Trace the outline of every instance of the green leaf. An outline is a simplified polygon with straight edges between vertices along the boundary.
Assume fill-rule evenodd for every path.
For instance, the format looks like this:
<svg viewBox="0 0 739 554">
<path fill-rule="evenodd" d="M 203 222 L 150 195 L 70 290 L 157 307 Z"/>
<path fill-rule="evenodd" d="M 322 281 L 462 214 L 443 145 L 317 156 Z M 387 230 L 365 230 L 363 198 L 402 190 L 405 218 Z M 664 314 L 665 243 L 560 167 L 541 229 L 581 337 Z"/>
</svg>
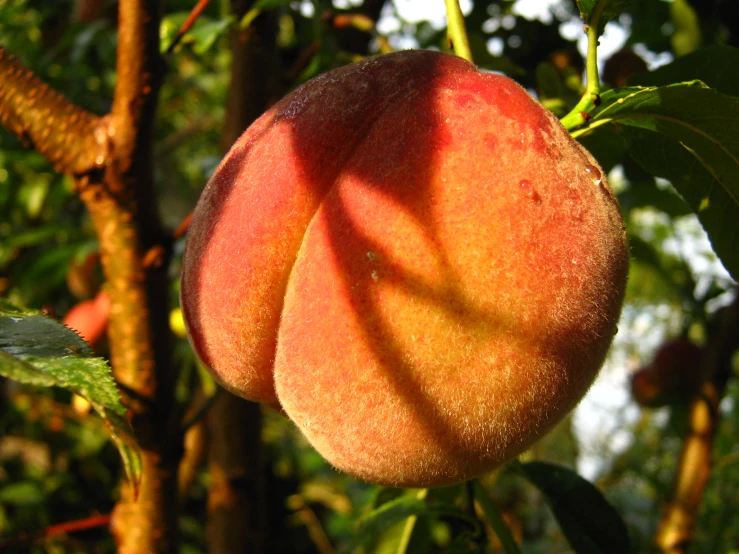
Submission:
<svg viewBox="0 0 739 554">
<path fill-rule="evenodd" d="M 642 74 L 629 81 L 629 84 L 648 86 L 660 86 L 697 79 L 721 93 L 739 97 L 739 71 L 735 68 L 739 67 L 739 49 L 725 45 L 711 45 L 699 49 L 689 54 L 678 58 L 672 62 L 653 71 Z"/>
<path fill-rule="evenodd" d="M 165 53 L 174 40 L 179 30 L 189 16 L 189 12 L 182 11 L 178 12 L 172 13 L 163 17 L 160 26 L 159 34 L 160 36 L 160 51 Z"/>
<path fill-rule="evenodd" d="M 684 145 L 665 136 L 656 136 L 652 133 L 638 129 L 627 129 L 623 134 L 628 134 L 632 147 L 629 153 L 643 168 L 657 176 L 668 179 L 680 193 L 697 216 L 708 236 L 714 250 L 727 270 L 735 280 L 739 277 L 739 252 L 737 248 L 739 241 L 739 205 L 736 197 L 722 187 L 722 182 L 695 158 L 686 154 L 686 149 Z"/>
<path fill-rule="evenodd" d="M 630 185 L 617 196 L 622 209 L 625 214 L 634 209 L 651 207 L 661 211 L 673 218 L 688 215 L 693 212 L 683 198 L 678 195 L 673 187 L 662 188 L 658 186 L 652 173 L 647 171 L 631 157 L 624 154 L 622 164 L 624 175 Z M 625 139 L 624 144 L 628 145 Z"/>
<path fill-rule="evenodd" d="M 235 17 L 230 15 L 216 20 L 201 15 L 195 22 L 190 30 L 183 38 L 181 42 L 193 44 L 193 51 L 198 54 L 202 54 L 211 48 L 218 38 L 228 31 L 231 26 L 235 21 Z M 160 28 L 160 51 L 165 52 L 173 42 L 180 29 L 189 16 L 189 12 L 177 12 L 168 15 L 163 18 Z"/>
<path fill-rule="evenodd" d="M 455 519 L 467 525 L 470 536 L 481 537 L 482 531 L 478 519 L 465 511 L 445 502 L 436 502 L 427 500 L 428 489 L 411 489 L 404 492 L 402 496 L 393 499 L 376 508 L 357 522 L 357 529 L 349 551 L 363 545 L 369 545 L 369 552 L 376 552 L 400 554 L 425 552 L 423 538 L 416 535 L 416 526 L 428 524 L 432 518 L 442 516 Z"/>
<path fill-rule="evenodd" d="M 427 552 L 430 545 L 430 537 L 428 531 L 428 519 L 425 515 L 414 515 L 407 517 L 378 534 L 365 550 L 366 554 L 408 554 L 416 552 Z M 412 490 L 405 490 L 405 497 L 414 498 L 421 501 L 425 501 L 429 489 Z M 420 527 L 422 529 L 420 533 L 418 531 Z"/>
<path fill-rule="evenodd" d="M 0 299 L 0 350 L 21 360 L 29 357 L 40 358 L 60 358 L 71 355 L 92 356 L 92 351 L 89 346 L 77 333 L 55 320 L 34 311 L 28 311 L 20 309 L 4 300 Z"/>
<path fill-rule="evenodd" d="M 735 280 L 739 275 L 739 155 L 739 99 L 708 88 L 699 81 L 659 87 L 633 88 L 605 92 L 602 97 L 604 104 L 590 123 L 591 129 L 606 123 L 617 124 L 622 134 L 630 142 L 629 153 L 649 173 L 669 180 L 697 215 L 708 235 L 714 250 Z"/>
<path fill-rule="evenodd" d="M 428 522 L 428 518 L 423 516 L 412 516 L 391 527 L 382 533 L 369 545 L 365 546 L 362 554 L 425 554 L 431 546 L 430 528 Z"/>
<path fill-rule="evenodd" d="M 544 493 L 559 524 L 568 541 L 578 554 L 629 554 L 631 547 L 626 526 L 617 512 L 605 499 L 597 488 L 574 472 L 561 466 L 543 462 L 529 462 L 519 466 L 528 480 Z"/>
<path fill-rule="evenodd" d="M 39 482 L 35 481 L 20 481 L 22 482 L 12 483 L 0 488 L 0 503 L 18 506 L 34 506 L 43 504 L 46 500 L 46 496 Z"/>
<path fill-rule="evenodd" d="M 602 34 L 606 24 L 610 20 L 619 16 L 630 4 L 632 0 L 577 0 L 577 4 L 582 20 L 589 25 L 597 24 L 598 34 Z"/>
<path fill-rule="evenodd" d="M 196 23 L 188 35 L 189 39 L 194 42 L 193 51 L 198 54 L 203 54 L 210 49 L 217 39 L 227 32 L 236 19 L 232 16 L 227 16 L 219 20 L 211 20 Z"/>
<path fill-rule="evenodd" d="M 628 149 L 628 144 L 613 126 L 604 126 L 596 128 L 593 132 L 578 137 L 578 141 L 596 158 L 603 169 L 607 174 L 617 165 L 621 163 Z"/>
<path fill-rule="evenodd" d="M 257 0 L 239 22 L 239 29 L 243 30 L 249 27 L 250 24 L 264 11 L 265 11 L 289 4 L 291 0 Z"/>
<path fill-rule="evenodd" d="M 671 37 L 672 49 L 676 56 L 680 56 L 685 55 L 697 49 L 701 43 L 701 31 L 699 18 L 695 10 L 688 0 L 673 0 L 670 4 L 670 9 L 671 17 L 674 28 Z"/>
<path fill-rule="evenodd" d="M 24 230 L 16 232 L 4 239 L 2 244 L 3 248 L 15 248 L 35 246 L 39 244 L 44 244 L 55 239 L 61 235 L 68 234 L 75 231 L 68 226 L 56 225 L 51 224 L 41 227 Z"/>
<path fill-rule="evenodd" d="M 665 213 L 671 217 L 678 217 L 690 214 L 691 210 L 682 198 L 670 190 L 657 188 L 654 183 L 641 182 L 637 183 L 632 183 L 631 188 L 624 194 L 619 197 L 619 201 L 624 207 L 624 203 L 628 201 L 628 209 L 641 208 L 651 206 Z"/>
<path fill-rule="evenodd" d="M 520 550 L 511 533 L 500 512 L 490 499 L 487 493 L 478 480 L 473 481 L 474 496 L 487 520 L 495 532 L 503 547 L 506 554 L 520 554 Z"/>
<path fill-rule="evenodd" d="M 121 455 L 128 478 L 136 492 L 141 478 L 142 468 L 140 452 L 107 361 L 102 358 L 94 357 L 89 345 L 74 331 L 57 321 L 34 311 L 22 310 L 0 299 L 0 375 L 34 386 L 59 386 L 86 398 L 102 417 Z"/>
<path fill-rule="evenodd" d="M 565 93 L 564 85 L 557 69 L 551 62 L 542 62 L 537 65 L 535 72 L 536 80 L 536 89 L 540 99 L 551 99 L 562 98 Z"/>
<path fill-rule="evenodd" d="M 257 0 L 251 9 L 267 10 L 289 4 L 293 0 Z"/>
<path fill-rule="evenodd" d="M 682 261 L 657 250 L 653 245 L 632 233 L 628 236 L 631 256 L 630 276 L 627 286 L 627 295 L 632 303 L 639 302 L 668 303 L 687 305 L 692 301 L 696 283 Z"/>
<path fill-rule="evenodd" d="M 658 254 L 655 248 L 650 244 L 639 237 L 634 235 L 629 235 L 629 242 L 630 252 L 632 258 L 641 262 L 649 266 L 662 275 L 666 273 Z"/>
<path fill-rule="evenodd" d="M 401 496 L 380 506 L 359 520 L 354 542 L 355 545 L 367 544 L 378 536 L 397 524 L 408 518 L 428 514 L 428 506 L 424 500 L 426 496 L 419 494 L 428 490 L 422 489 L 416 494 Z"/>
</svg>

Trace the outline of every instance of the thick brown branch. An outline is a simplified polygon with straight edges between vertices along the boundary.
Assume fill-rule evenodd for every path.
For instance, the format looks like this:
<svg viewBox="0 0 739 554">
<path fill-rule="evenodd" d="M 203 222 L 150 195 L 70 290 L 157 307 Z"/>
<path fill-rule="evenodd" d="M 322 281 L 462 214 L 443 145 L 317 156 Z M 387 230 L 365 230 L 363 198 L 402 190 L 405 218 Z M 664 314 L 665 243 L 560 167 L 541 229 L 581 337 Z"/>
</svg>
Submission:
<svg viewBox="0 0 739 554">
<path fill-rule="evenodd" d="M 168 339 L 166 277 L 160 268 L 146 268 L 143 256 L 153 247 L 161 246 L 166 240 L 160 222 L 153 188 L 153 126 L 162 67 L 158 49 L 159 2 L 128 1 L 120 3 L 117 79 L 112 112 L 107 121 L 111 158 L 106 161 L 106 172 L 102 183 L 87 182 L 83 187 L 83 197 L 96 225 L 100 240 L 103 263 L 113 302 L 113 315 L 110 330 L 114 371 L 117 379 L 127 388 L 165 412 L 171 407 L 169 384 L 171 378 Z M 164 398 L 157 395 L 164 389 Z"/>
<path fill-rule="evenodd" d="M 147 252 L 166 251 L 167 240 L 160 223 L 153 186 L 153 129 L 159 83 L 164 72 L 158 46 L 161 1 L 128 0 L 119 3 L 119 33 L 117 57 L 117 81 L 111 114 L 99 118 L 75 106 L 0 50 L 0 114 L 3 122 L 52 161 L 60 171 L 74 176 L 99 238 L 101 257 L 112 305 L 109 333 L 113 374 L 122 387 L 127 407 L 132 411 L 135 434 L 143 450 L 143 477 L 137 501 L 131 497 L 131 487 L 122 487 L 122 497 L 114 511 L 111 525 L 121 554 L 177 552 L 177 464 L 181 449 L 180 417 L 173 400 L 174 381 L 168 320 L 168 286 L 166 258 L 147 256 Z"/>
<path fill-rule="evenodd" d="M 707 378 L 700 395 L 694 399 L 689 409 L 689 429 L 684 441 L 671 498 L 665 509 L 655 541 L 657 547 L 663 554 L 684 554 L 693 540 L 697 517 L 703 493 L 711 473 L 713 440 L 719 423 L 719 404 L 724 393 L 727 382 L 732 373 L 731 358 L 739 348 L 739 296 L 732 305 L 721 309 L 715 315 L 701 368 Z"/>
<path fill-rule="evenodd" d="M 112 108 L 111 126 L 118 159 L 133 161 L 137 159 L 136 151 L 149 152 L 151 148 L 151 141 L 154 116 L 158 99 L 158 90 L 164 68 L 159 48 L 160 2 L 156 0 L 129 0 L 119 3 L 119 26 L 117 60 L 117 79 Z M 119 168 L 125 173 L 129 167 Z"/>
<path fill-rule="evenodd" d="M 114 181 L 114 173 L 107 173 L 105 181 L 98 183 L 85 180 L 81 183 L 82 197 L 90 212 L 99 238 L 103 264 L 107 280 L 106 289 L 111 298 L 112 308 L 109 330 L 112 368 L 115 377 L 124 387 L 126 402 L 133 415 L 133 423 L 137 438 L 143 449 L 144 470 L 138 499 L 132 499 L 130 487 L 121 488 L 122 496 L 115 509 L 111 527 L 117 539 L 120 554 L 176 552 L 177 522 L 176 467 L 181 444 L 172 403 L 173 382 L 166 317 L 168 313 L 166 272 L 164 267 L 147 270 L 144 265 L 139 211 L 131 211 L 129 205 L 110 193 L 111 188 L 122 188 L 120 181 Z"/>
<path fill-rule="evenodd" d="M 208 499 L 208 518 L 206 530 L 208 542 L 208 550 L 211 554 L 252 553 L 264 553 L 266 536 L 265 505 L 265 495 L 261 454 L 261 415 L 260 406 L 223 391 L 207 415 L 210 485 Z"/>
<path fill-rule="evenodd" d="M 276 12 L 269 11 L 262 14 L 245 30 L 234 29 L 231 34 L 231 79 L 229 87 L 226 108 L 227 117 L 225 118 L 221 144 L 226 151 L 246 129 L 267 107 L 284 93 L 280 86 L 280 62 L 276 46 L 277 24 Z M 231 6 L 238 20 L 251 8 L 254 2 L 250 0 L 234 0 Z"/>
<path fill-rule="evenodd" d="M 122 498 L 115 508 L 111 526 L 121 554 L 177 552 L 177 466 L 182 447 L 179 414 L 174 404 L 174 376 L 168 320 L 169 298 L 166 257 L 146 256 L 153 251 L 166 252 L 167 240 L 160 223 L 153 184 L 153 129 L 159 89 L 163 68 L 158 46 L 161 2 L 153 0 L 128 0 L 119 4 L 119 31 L 117 57 L 117 80 L 111 114 L 105 118 L 105 134 L 109 155 L 104 161 L 104 173 L 79 180 L 82 198 L 89 210 L 99 238 L 102 261 L 112 305 L 109 333 L 113 374 L 123 387 L 125 400 L 133 415 L 134 430 L 143 450 L 144 471 L 138 500 L 132 499 L 129 487 L 122 487 Z M 154 258 L 161 263 L 150 263 Z"/>
<path fill-rule="evenodd" d="M 695 399 L 690 408 L 690 430 L 685 438 L 674 487 L 673 497 L 665 510 L 656 542 L 664 554 L 674 554 L 683 553 L 692 540 L 696 517 L 704 489 L 710 475 L 712 455 L 713 439 L 717 422 L 717 397 L 715 388 L 708 383 L 704 389 L 707 394 Z"/>
<path fill-rule="evenodd" d="M 101 165 L 105 158 L 105 136 L 100 126 L 100 118 L 84 110 L 50 87 L 5 50 L 0 47 L 0 120 L 4 126 L 51 161 L 57 170 L 63 173 L 81 175 Z"/>
</svg>

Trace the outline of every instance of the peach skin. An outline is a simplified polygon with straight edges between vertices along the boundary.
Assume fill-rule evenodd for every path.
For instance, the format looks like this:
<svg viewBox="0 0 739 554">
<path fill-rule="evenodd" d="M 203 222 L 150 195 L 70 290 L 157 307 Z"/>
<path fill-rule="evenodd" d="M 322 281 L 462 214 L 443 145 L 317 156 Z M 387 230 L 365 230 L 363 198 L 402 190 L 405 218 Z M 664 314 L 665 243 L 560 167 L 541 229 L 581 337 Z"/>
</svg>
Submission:
<svg viewBox="0 0 739 554">
<path fill-rule="evenodd" d="M 507 77 L 481 72 L 461 58 L 430 51 L 408 51 L 371 58 L 316 77 L 283 99 L 252 125 L 233 147 L 207 185 L 193 215 L 184 258 L 181 299 L 188 332 L 196 352 L 224 387 L 248 399 L 279 406 L 332 465 L 363 480 L 386 485 L 424 487 L 455 483 L 483 474 L 522 452 L 557 423 L 577 404 L 596 376 L 615 333 L 627 278 L 628 246 L 617 202 L 595 159 L 568 134 L 556 118 Z"/>
</svg>

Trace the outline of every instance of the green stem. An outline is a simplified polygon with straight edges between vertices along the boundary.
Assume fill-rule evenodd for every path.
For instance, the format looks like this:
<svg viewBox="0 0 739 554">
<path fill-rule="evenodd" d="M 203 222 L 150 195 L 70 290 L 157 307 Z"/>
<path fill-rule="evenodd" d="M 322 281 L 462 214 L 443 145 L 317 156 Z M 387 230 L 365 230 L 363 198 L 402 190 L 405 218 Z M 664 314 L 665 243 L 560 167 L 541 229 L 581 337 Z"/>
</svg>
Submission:
<svg viewBox="0 0 739 554">
<path fill-rule="evenodd" d="M 588 48 L 586 66 L 586 75 L 587 83 L 585 92 L 578 103 L 567 115 L 562 118 L 561 122 L 568 131 L 585 123 L 589 117 L 590 112 L 600 104 L 600 82 L 597 61 L 598 33 L 599 21 L 607 0 L 599 0 L 592 13 L 589 21 L 585 28 L 588 39 Z"/>
<path fill-rule="evenodd" d="M 580 128 L 570 132 L 570 135 L 574 138 L 578 138 L 586 134 L 596 128 L 614 121 L 613 119 L 599 119 L 594 122 L 587 125 L 589 126 Z"/>
<path fill-rule="evenodd" d="M 258 8 L 253 8 L 248 11 L 241 19 L 238 26 L 239 30 L 243 31 L 248 28 L 255 19 L 260 15 L 262 10 Z"/>
<path fill-rule="evenodd" d="M 472 63 L 474 63 L 464 22 L 464 18 L 458 0 L 445 0 L 447 19 L 448 24 L 447 33 L 448 39 L 456 55 L 463 58 Z"/>
</svg>

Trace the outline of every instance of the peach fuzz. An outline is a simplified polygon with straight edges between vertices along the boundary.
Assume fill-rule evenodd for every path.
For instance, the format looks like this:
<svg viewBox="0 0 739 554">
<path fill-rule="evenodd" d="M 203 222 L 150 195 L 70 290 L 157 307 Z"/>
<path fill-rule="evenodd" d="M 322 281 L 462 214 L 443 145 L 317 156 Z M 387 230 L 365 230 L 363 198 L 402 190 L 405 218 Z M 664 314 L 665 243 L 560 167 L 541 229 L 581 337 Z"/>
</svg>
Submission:
<svg viewBox="0 0 739 554">
<path fill-rule="evenodd" d="M 481 72 L 461 58 L 435 52 L 410 51 L 376 57 L 320 75 L 290 94 L 255 122 L 233 147 L 207 185 L 193 215 L 184 258 L 181 295 L 184 317 L 195 351 L 224 387 L 246 398 L 279 406 L 332 465 L 366 481 L 395 486 L 440 486 L 483 474 L 526 449 L 576 405 L 596 376 L 616 329 L 627 273 L 629 248 L 616 201 L 594 158 L 568 135 L 556 119 L 509 78 Z"/>
</svg>

